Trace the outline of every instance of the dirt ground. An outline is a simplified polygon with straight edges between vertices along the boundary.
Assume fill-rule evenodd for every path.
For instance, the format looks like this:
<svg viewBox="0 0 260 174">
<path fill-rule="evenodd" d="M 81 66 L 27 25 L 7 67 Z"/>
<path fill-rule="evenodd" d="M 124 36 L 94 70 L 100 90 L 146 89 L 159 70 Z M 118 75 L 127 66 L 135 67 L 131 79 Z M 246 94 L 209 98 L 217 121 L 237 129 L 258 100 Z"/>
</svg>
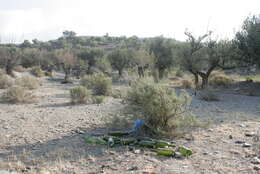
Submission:
<svg viewBox="0 0 260 174">
<path fill-rule="evenodd" d="M 219 92 L 220 101 L 214 102 L 208 102 L 202 101 L 194 97 L 192 104 L 192 110 L 201 120 L 205 120 L 209 119 L 213 121 L 209 128 L 195 131 L 183 138 L 174 140 L 178 144 L 182 144 L 192 149 L 194 153 L 191 157 L 184 159 L 177 159 L 157 156 L 148 150 L 141 150 L 139 154 L 128 147 L 109 148 L 101 145 L 89 145 L 84 142 L 84 136 L 89 135 L 94 135 L 107 132 L 104 122 L 104 120 L 123 106 L 121 100 L 108 97 L 105 102 L 101 104 L 81 105 L 71 105 L 70 102 L 68 89 L 76 85 L 61 84 L 59 80 L 49 80 L 42 78 L 42 86 L 35 91 L 38 98 L 38 103 L 34 104 L 26 104 L 16 105 L 4 103 L 0 103 L 0 174 L 5 173 L 29 173 L 54 174 L 121 173 L 152 173 L 175 174 L 253 174 L 259 173 L 260 164 L 252 164 L 251 162 L 254 157 L 259 156 L 260 142 L 260 97 L 223 93 Z M 250 147 L 245 147 L 235 142 L 238 141 L 243 141 L 251 145 Z M 247 134 L 253 132 L 254 136 L 244 136 Z"/>
</svg>

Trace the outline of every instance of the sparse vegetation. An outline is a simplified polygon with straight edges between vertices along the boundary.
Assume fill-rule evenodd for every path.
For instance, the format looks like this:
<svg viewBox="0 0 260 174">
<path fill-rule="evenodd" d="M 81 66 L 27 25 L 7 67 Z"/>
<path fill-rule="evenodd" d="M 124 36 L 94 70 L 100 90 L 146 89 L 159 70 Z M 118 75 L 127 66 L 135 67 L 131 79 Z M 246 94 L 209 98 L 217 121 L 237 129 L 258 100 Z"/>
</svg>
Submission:
<svg viewBox="0 0 260 174">
<path fill-rule="evenodd" d="M 16 85 L 17 85 L 30 90 L 37 89 L 40 85 L 40 84 L 39 80 L 34 77 L 27 75 L 28 76 L 24 76 L 20 78 L 19 78 L 15 81 Z"/>
<path fill-rule="evenodd" d="M 35 96 L 30 92 L 25 89 L 25 88 L 18 86 L 14 86 L 9 88 L 4 92 L 2 96 L 2 100 L 6 102 L 15 103 L 32 103 L 36 101 L 36 96 Z"/>
<path fill-rule="evenodd" d="M 43 77 L 45 74 L 43 70 L 42 72 L 42 69 L 38 66 L 36 66 L 32 68 L 31 71 L 32 74 L 37 77 Z"/>
<path fill-rule="evenodd" d="M 234 81 L 231 77 L 228 76 L 223 73 L 219 72 L 215 72 L 214 74 L 213 72 L 209 79 L 209 84 L 214 87 L 224 87 L 226 88 L 230 86 Z"/>
<path fill-rule="evenodd" d="M 111 94 L 112 86 L 112 82 L 111 78 L 100 72 L 99 73 L 95 73 L 92 75 L 87 75 L 82 78 L 80 82 L 81 85 L 89 89 L 93 90 L 93 93 L 96 95 L 109 95 Z"/>
<path fill-rule="evenodd" d="M 190 113 L 188 112 L 189 104 L 192 98 L 184 91 L 182 91 L 181 94 L 177 95 L 174 90 L 166 87 L 163 87 L 150 81 L 142 81 L 144 82 L 139 81 L 132 87 L 128 94 L 127 101 L 143 114 L 145 116 L 141 119 L 144 119 L 146 124 L 154 131 L 169 135 L 170 136 L 174 135 L 174 130 L 178 130 L 180 126 L 188 124 L 188 122 L 182 124 L 182 121 L 192 120 L 191 119 L 195 121 L 195 118 L 191 117 Z"/>
<path fill-rule="evenodd" d="M 71 89 L 70 90 L 71 103 L 74 104 L 84 104 L 91 103 L 91 93 L 92 95 L 91 91 L 82 86 L 78 86 L 80 87 L 75 87 Z"/>
<path fill-rule="evenodd" d="M 0 73 L 0 89 L 5 89 L 12 86 L 14 84 L 14 80 L 9 76 L 5 74 L 3 74 L 1 75 Z"/>
<path fill-rule="evenodd" d="M 96 104 L 100 104 L 104 102 L 105 100 L 105 96 L 93 96 L 92 99 L 92 103 Z"/>
</svg>

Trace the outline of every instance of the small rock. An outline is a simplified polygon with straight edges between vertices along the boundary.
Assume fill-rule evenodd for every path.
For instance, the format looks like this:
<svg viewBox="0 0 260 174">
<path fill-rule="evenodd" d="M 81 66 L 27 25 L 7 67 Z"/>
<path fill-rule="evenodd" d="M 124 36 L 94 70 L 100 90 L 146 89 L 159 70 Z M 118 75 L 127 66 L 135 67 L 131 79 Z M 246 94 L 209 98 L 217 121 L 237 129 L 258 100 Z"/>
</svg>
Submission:
<svg viewBox="0 0 260 174">
<path fill-rule="evenodd" d="M 0 170 L 0 174 L 10 174 L 10 172 L 5 170 Z"/>
<path fill-rule="evenodd" d="M 254 157 L 251 162 L 253 164 L 260 164 L 260 159 L 258 157 Z"/>
<path fill-rule="evenodd" d="M 240 127 L 245 128 L 247 126 L 244 124 L 239 124 Z"/>
<path fill-rule="evenodd" d="M 251 144 L 245 143 L 244 143 L 242 147 L 243 147 L 247 148 L 253 146 Z"/>
<path fill-rule="evenodd" d="M 136 166 L 132 166 L 132 167 L 127 170 L 130 171 L 138 170 L 138 167 Z"/>
<path fill-rule="evenodd" d="M 231 135 L 229 135 L 229 139 L 233 139 L 233 136 Z"/>
<path fill-rule="evenodd" d="M 134 151 L 135 154 L 140 154 L 141 152 L 141 150 L 139 149 L 137 149 L 135 150 Z"/>
<path fill-rule="evenodd" d="M 183 155 L 179 152 L 175 152 L 174 157 L 178 159 L 182 159 L 183 157 Z"/>
<path fill-rule="evenodd" d="M 254 168 L 253 169 L 257 171 L 260 171 L 260 167 L 258 166 L 254 166 Z"/>
<path fill-rule="evenodd" d="M 231 149 L 230 153 L 233 154 L 237 155 L 241 153 L 240 152 L 232 150 Z"/>
<path fill-rule="evenodd" d="M 255 133 L 253 132 L 249 132 L 245 133 L 245 136 L 250 137 L 256 136 L 255 135 Z"/>
<path fill-rule="evenodd" d="M 236 144 L 241 144 L 245 143 L 245 141 L 239 140 L 235 141 Z"/>
</svg>

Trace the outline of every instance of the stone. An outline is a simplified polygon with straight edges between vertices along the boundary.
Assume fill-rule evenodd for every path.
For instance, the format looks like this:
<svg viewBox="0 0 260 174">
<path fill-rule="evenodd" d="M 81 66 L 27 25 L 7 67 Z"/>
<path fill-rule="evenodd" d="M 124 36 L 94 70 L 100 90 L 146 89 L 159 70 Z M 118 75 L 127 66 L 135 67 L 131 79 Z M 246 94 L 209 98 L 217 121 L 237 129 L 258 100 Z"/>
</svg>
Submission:
<svg viewBox="0 0 260 174">
<path fill-rule="evenodd" d="M 255 135 L 255 133 L 253 132 L 247 132 L 246 131 L 245 136 L 250 137 L 256 136 Z"/>
<path fill-rule="evenodd" d="M 175 152 L 174 157 L 178 159 L 182 159 L 183 157 L 183 155 L 179 152 Z"/>
<path fill-rule="evenodd" d="M 233 136 L 231 135 L 229 135 L 229 139 L 233 139 Z"/>
<path fill-rule="evenodd" d="M 138 170 L 138 167 L 136 166 L 132 166 L 132 167 L 127 170 L 130 171 Z"/>
<path fill-rule="evenodd" d="M 245 143 L 244 143 L 242 147 L 243 147 L 247 148 L 253 146 L 251 144 Z"/>
<path fill-rule="evenodd" d="M 137 149 L 135 150 L 134 151 L 135 154 L 140 154 L 141 152 L 141 150 L 139 149 Z"/>
<path fill-rule="evenodd" d="M 251 161 L 252 164 L 260 164 L 260 159 L 258 157 L 254 157 Z"/>
<path fill-rule="evenodd" d="M 4 170 L 0 170 L 0 174 L 12 174 L 8 171 Z"/>
<path fill-rule="evenodd" d="M 245 143 L 245 141 L 239 140 L 235 141 L 236 144 L 241 144 Z"/>
</svg>

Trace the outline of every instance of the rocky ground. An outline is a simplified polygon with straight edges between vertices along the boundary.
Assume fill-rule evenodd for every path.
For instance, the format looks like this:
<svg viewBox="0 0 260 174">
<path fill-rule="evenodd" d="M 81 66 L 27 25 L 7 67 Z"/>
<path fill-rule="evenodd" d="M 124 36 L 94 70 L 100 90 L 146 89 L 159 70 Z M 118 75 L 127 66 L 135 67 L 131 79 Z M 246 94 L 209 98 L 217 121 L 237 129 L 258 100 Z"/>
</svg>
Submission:
<svg viewBox="0 0 260 174">
<path fill-rule="evenodd" d="M 219 93 L 221 100 L 216 102 L 208 102 L 202 101 L 194 97 L 192 104 L 192 110 L 200 119 L 205 120 L 209 119 L 213 121 L 209 128 L 205 129 L 200 129 L 183 138 L 174 140 L 178 144 L 182 144 L 190 148 L 194 151 L 194 155 L 186 159 L 177 159 L 157 156 L 151 152 L 145 150 L 131 149 L 124 147 L 110 148 L 100 145 L 90 145 L 85 143 L 83 138 L 87 135 L 93 135 L 107 132 L 104 120 L 123 106 L 120 99 L 115 99 L 109 96 L 104 103 L 88 105 L 70 105 L 69 100 L 69 93 L 68 89 L 75 85 L 62 84 L 57 80 L 48 80 L 43 77 L 41 87 L 35 91 L 38 98 L 38 104 L 27 104 L 17 105 L 0 103 L 0 174 L 6 173 L 30 173 L 53 174 L 75 174 L 98 173 L 146 173 L 189 174 L 234 174 L 238 173 L 245 174 L 255 174 L 260 173 L 260 156 L 259 152 L 260 146 L 260 97 L 248 96 L 223 93 Z"/>
</svg>

